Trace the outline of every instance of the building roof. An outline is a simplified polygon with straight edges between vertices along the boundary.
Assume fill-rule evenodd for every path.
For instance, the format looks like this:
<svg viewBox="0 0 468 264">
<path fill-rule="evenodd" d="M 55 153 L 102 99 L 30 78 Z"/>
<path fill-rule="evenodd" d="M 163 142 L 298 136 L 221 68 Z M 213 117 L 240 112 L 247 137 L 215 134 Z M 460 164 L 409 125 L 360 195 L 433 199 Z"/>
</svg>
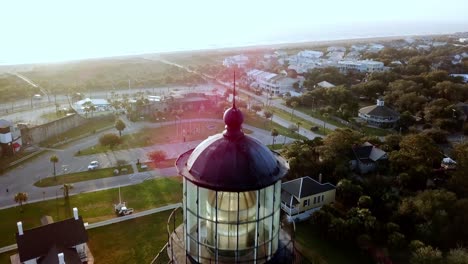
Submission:
<svg viewBox="0 0 468 264">
<path fill-rule="evenodd" d="M 110 104 L 107 99 L 95 99 L 85 98 L 85 99 L 78 101 L 74 104 L 80 105 L 80 106 L 87 102 L 92 102 L 92 104 L 97 105 L 108 105 Z"/>
<path fill-rule="evenodd" d="M 317 86 L 325 88 L 330 88 L 335 87 L 335 85 L 326 81 L 322 81 L 322 82 L 317 83 Z"/>
<path fill-rule="evenodd" d="M 54 245 L 59 248 L 69 248 L 88 241 L 88 236 L 84 226 L 83 220 L 80 216 L 78 220 L 72 218 L 46 225 L 27 230 L 24 231 L 23 235 L 16 234 L 16 240 L 18 247 L 18 251 L 21 263 L 27 260 L 47 255 L 49 251 Z"/>
<path fill-rule="evenodd" d="M 399 117 L 399 113 L 383 105 L 374 105 L 370 106 L 364 107 L 359 110 L 360 113 L 373 116 L 384 117 Z"/>
<path fill-rule="evenodd" d="M 282 190 L 292 195 L 293 195 L 299 199 L 313 195 L 325 192 L 336 188 L 335 186 L 329 183 L 320 183 L 316 181 L 308 176 L 304 177 L 283 183 L 282 184 Z"/>
<path fill-rule="evenodd" d="M 226 130 L 221 134 L 217 134 L 206 139 L 195 148 L 180 155 L 176 162 L 176 166 L 180 175 L 181 175 L 198 186 L 220 191 L 246 191 L 257 190 L 273 184 L 285 176 L 288 170 L 288 166 L 285 160 L 278 154 L 270 150 L 259 141 L 243 133 L 241 129 L 243 120 L 243 114 L 234 106 L 225 112 L 224 116 L 224 120 L 226 124 Z"/>
<path fill-rule="evenodd" d="M 82 264 L 82 262 L 76 250 L 68 248 L 61 248 L 54 245 L 50 249 L 45 257 L 38 262 L 40 264 L 61 264 L 59 263 L 58 254 L 63 252 L 64 256 L 64 260 L 66 264 Z"/>
<path fill-rule="evenodd" d="M 371 161 L 375 162 L 385 157 L 386 153 L 386 152 L 376 147 L 370 143 L 366 142 L 360 146 L 354 147 L 353 148 L 353 152 L 356 158 L 362 162 L 369 162 Z"/>
</svg>

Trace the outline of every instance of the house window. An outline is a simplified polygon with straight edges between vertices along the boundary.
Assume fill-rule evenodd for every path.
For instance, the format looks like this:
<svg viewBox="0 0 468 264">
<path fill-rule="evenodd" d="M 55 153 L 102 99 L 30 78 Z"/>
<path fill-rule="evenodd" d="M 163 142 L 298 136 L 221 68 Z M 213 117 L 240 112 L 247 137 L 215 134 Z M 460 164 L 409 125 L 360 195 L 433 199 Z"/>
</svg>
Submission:
<svg viewBox="0 0 468 264">
<path fill-rule="evenodd" d="M 305 200 L 304 200 L 303 204 L 304 208 L 305 206 L 309 206 L 310 205 L 310 201 L 311 200 L 307 199 Z"/>
<path fill-rule="evenodd" d="M 317 201 L 316 200 L 317 197 L 314 197 L 314 203 L 315 205 Z"/>
</svg>

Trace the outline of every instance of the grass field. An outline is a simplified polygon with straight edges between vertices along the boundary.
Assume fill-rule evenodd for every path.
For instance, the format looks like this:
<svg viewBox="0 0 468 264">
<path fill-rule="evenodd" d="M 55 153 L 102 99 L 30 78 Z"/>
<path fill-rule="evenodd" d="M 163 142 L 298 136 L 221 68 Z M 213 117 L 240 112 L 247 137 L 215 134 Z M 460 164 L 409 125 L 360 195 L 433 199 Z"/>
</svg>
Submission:
<svg viewBox="0 0 468 264">
<path fill-rule="evenodd" d="M 66 113 L 62 111 L 58 112 L 52 111 L 54 112 L 45 113 L 41 115 L 41 118 L 45 119 L 49 121 L 53 121 L 66 116 Z"/>
<path fill-rule="evenodd" d="M 121 171 L 118 175 L 114 175 L 114 171 L 117 167 L 106 168 L 93 170 L 89 171 L 85 171 L 60 175 L 56 177 L 49 177 L 39 180 L 33 184 L 37 187 L 45 187 L 54 186 L 85 181 L 104 178 L 124 175 L 133 173 L 133 169 L 131 165 L 125 165 L 118 169 Z M 121 169 L 126 169 L 126 171 L 122 172 Z"/>
<path fill-rule="evenodd" d="M 77 207 L 85 222 L 93 223 L 116 217 L 112 206 L 119 201 L 118 188 L 71 196 L 68 200 L 63 199 L 61 190 L 57 189 L 58 198 L 56 199 L 34 203 L 24 204 L 22 214 L 19 207 L 14 207 L 2 210 L 0 210 L 0 247 L 6 246 L 15 243 L 16 222 L 22 221 L 25 229 L 33 228 L 40 225 L 40 218 L 45 215 L 49 215 L 53 217 L 55 221 L 61 220 L 72 217 L 72 208 Z M 137 185 L 126 186 L 121 188 L 121 196 L 124 201 L 137 212 L 170 204 L 182 201 L 182 185 L 179 178 L 172 177 L 153 180 L 149 180 Z"/>
<path fill-rule="evenodd" d="M 256 114 L 251 112 L 248 112 L 244 114 L 245 123 L 246 123 L 255 127 L 269 131 L 270 131 L 274 128 L 278 131 L 279 135 L 284 135 L 291 138 L 298 139 L 305 139 L 307 138 L 294 132 L 292 132 L 287 128 L 283 127 L 276 123 L 270 121 L 265 118 L 261 117 Z"/>
<path fill-rule="evenodd" d="M 166 211 L 110 225 L 94 229 L 88 231 L 90 243 L 89 244 L 90 248 L 93 253 L 96 263 L 108 264 L 141 263 L 150 263 L 167 241 L 167 222 L 171 211 Z M 176 225 L 181 223 L 182 217 L 178 217 Z"/>
<path fill-rule="evenodd" d="M 280 109 L 276 108 L 269 108 L 269 109 L 273 114 L 278 116 L 284 119 L 292 122 L 296 125 L 299 121 L 301 123 L 300 128 L 308 130 L 312 127 L 317 126 L 319 129 L 315 132 L 318 134 L 324 135 L 328 134 L 333 131 L 332 130 L 325 128 L 324 130 L 323 125 L 324 124 L 319 124 L 308 121 L 297 116 Z"/>
<path fill-rule="evenodd" d="M 356 248 L 350 245 L 344 246 L 336 245 L 319 237 L 308 222 L 303 222 L 296 224 L 296 241 L 302 246 L 304 255 L 313 263 L 342 264 L 342 263 L 353 264 L 369 264 L 373 263 L 370 258 Z"/>
</svg>

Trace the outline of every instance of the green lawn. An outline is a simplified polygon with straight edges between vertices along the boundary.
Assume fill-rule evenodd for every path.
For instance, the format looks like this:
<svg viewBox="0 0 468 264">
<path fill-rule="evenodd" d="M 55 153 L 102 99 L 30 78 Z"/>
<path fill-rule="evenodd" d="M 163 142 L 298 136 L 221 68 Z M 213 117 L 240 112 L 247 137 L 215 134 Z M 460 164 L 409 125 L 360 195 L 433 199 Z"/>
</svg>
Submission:
<svg viewBox="0 0 468 264">
<path fill-rule="evenodd" d="M 389 131 L 384 129 L 376 128 L 372 127 L 362 126 L 361 129 L 362 132 L 369 135 L 380 136 L 385 136 L 392 133 L 392 132 Z"/>
<path fill-rule="evenodd" d="M 21 214 L 19 207 L 16 207 L 0 210 L 0 247 L 10 245 L 15 243 L 16 222 L 22 221 L 25 229 L 33 228 L 40 225 L 40 218 L 45 215 L 49 215 L 53 217 L 55 221 L 61 220 L 72 217 L 72 207 L 78 207 L 80 215 L 83 217 L 85 222 L 93 223 L 116 217 L 113 210 L 113 204 L 118 203 L 119 197 L 117 188 L 95 192 L 81 194 L 72 196 L 67 200 L 63 199 L 62 191 L 57 188 L 58 199 L 56 199 L 23 205 L 24 210 Z M 145 181 L 140 184 L 122 187 L 121 192 L 122 200 L 126 202 L 129 207 L 133 208 L 136 212 L 158 207 L 173 203 L 181 202 L 182 198 L 182 186 L 180 178 L 171 177 Z"/>
<path fill-rule="evenodd" d="M 292 122 L 296 125 L 299 121 L 302 124 L 300 125 L 301 129 L 311 130 L 310 129 L 310 128 L 316 126 L 320 128 L 315 132 L 318 134 L 325 135 L 333 131 L 327 128 L 325 130 L 323 127 L 323 123 L 321 124 L 317 124 L 306 120 L 299 117 L 295 115 L 291 116 L 291 113 L 285 111 L 277 108 L 274 108 L 270 107 L 269 109 L 273 114 L 278 116 L 284 119 Z"/>
<path fill-rule="evenodd" d="M 167 221 L 171 211 L 166 211 L 110 225 L 94 229 L 88 230 L 89 240 L 89 245 L 95 259 L 95 263 L 107 264 L 132 263 L 150 263 L 167 241 Z M 182 218 L 178 216 L 179 224 L 181 223 Z"/>
<path fill-rule="evenodd" d="M 109 128 L 113 127 L 115 120 L 114 116 L 109 116 L 109 117 L 93 119 L 89 119 L 89 121 L 82 125 L 72 129 L 55 137 L 53 137 L 41 143 L 40 145 L 48 147 L 52 145 L 69 139 L 78 138 L 89 135 L 100 129 Z"/>
<path fill-rule="evenodd" d="M 350 244 L 355 243 L 351 241 L 343 243 L 343 246 L 333 244 L 331 242 L 321 238 L 312 228 L 309 222 L 296 223 L 296 240 L 303 249 L 302 253 L 313 263 L 342 264 L 342 263 L 353 264 L 360 264 L 373 263 L 372 260 L 361 251 Z"/>
<path fill-rule="evenodd" d="M 66 113 L 62 111 L 57 112 L 53 111 L 54 112 L 45 113 L 41 115 L 41 118 L 45 119 L 49 121 L 53 121 L 66 116 Z"/>
<path fill-rule="evenodd" d="M 35 186 L 40 187 L 47 187 L 61 185 L 68 183 L 74 183 L 78 182 L 91 180 L 104 178 L 124 175 L 133 173 L 133 169 L 131 165 L 124 165 L 119 170 L 124 168 L 128 171 L 124 172 L 121 171 L 118 175 L 114 175 L 114 171 L 117 167 L 106 168 L 80 172 L 66 174 L 55 177 L 51 176 L 40 180 L 34 183 Z"/>
<path fill-rule="evenodd" d="M 270 121 L 265 118 L 261 117 L 256 114 L 252 112 L 245 112 L 244 115 L 245 123 L 264 130 L 271 131 L 274 127 L 279 133 L 279 135 L 285 135 L 288 137 L 296 139 L 305 139 L 307 138 L 294 132 L 292 132 L 287 128 L 283 127 L 276 123 Z"/>
</svg>

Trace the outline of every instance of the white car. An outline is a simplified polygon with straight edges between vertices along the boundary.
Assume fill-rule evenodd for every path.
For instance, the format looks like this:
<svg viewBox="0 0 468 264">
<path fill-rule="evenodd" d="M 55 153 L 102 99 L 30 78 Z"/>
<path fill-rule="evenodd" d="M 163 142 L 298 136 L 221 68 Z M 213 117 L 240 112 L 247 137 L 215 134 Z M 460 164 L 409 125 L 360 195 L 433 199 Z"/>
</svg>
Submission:
<svg viewBox="0 0 468 264">
<path fill-rule="evenodd" d="M 97 161 L 91 161 L 89 165 L 88 166 L 88 170 L 94 170 L 98 168 L 99 166 L 99 162 Z"/>
</svg>

